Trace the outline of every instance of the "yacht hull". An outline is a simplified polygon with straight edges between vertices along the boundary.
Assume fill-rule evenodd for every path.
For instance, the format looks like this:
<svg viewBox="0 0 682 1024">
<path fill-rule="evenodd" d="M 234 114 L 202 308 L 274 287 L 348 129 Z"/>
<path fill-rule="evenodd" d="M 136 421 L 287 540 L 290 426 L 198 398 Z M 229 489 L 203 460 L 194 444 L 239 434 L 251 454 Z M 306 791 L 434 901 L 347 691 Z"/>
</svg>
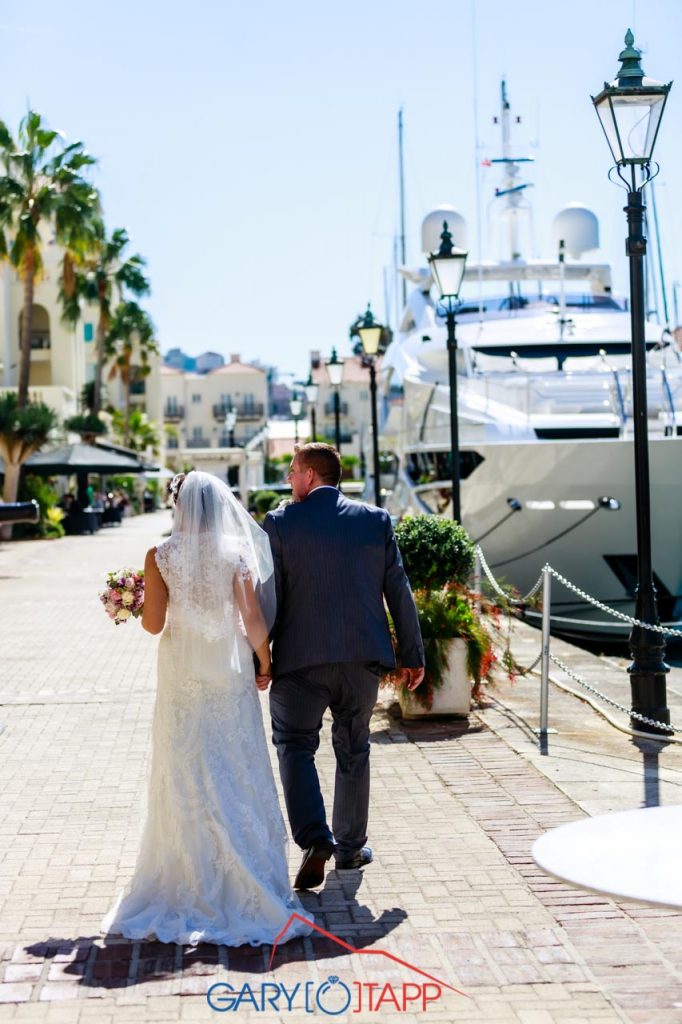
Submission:
<svg viewBox="0 0 682 1024">
<path fill-rule="evenodd" d="M 634 586 L 636 579 L 636 520 L 633 443 L 629 439 L 477 443 L 462 446 L 462 452 L 475 451 L 482 460 L 461 484 L 462 522 L 473 538 L 479 542 L 495 578 L 524 595 L 534 586 L 546 562 L 587 594 L 628 615 L 634 613 Z M 682 609 L 682 548 L 677 513 L 682 506 L 682 437 L 660 437 L 650 440 L 652 552 L 659 593 L 661 621 L 676 622 Z M 612 637 L 625 636 L 630 628 L 593 607 L 555 580 L 552 595 L 553 628 L 575 635 Z M 405 474 L 387 500 L 387 507 L 395 514 L 424 511 L 423 498 L 429 502 L 431 511 L 450 514 L 447 482 L 430 490 L 412 487 Z M 509 498 L 520 502 L 521 510 L 510 514 Z M 565 503 L 583 503 L 583 508 L 564 507 Z"/>
</svg>

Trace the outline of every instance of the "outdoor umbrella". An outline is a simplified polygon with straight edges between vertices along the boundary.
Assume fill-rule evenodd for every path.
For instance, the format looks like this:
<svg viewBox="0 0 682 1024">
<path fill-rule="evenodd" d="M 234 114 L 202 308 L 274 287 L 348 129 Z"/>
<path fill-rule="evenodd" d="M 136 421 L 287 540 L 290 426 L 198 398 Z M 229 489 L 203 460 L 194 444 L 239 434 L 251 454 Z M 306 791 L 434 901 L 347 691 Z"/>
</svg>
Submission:
<svg viewBox="0 0 682 1024">
<path fill-rule="evenodd" d="M 84 443 L 74 443 L 59 448 L 42 451 L 34 454 L 25 463 L 25 472 L 41 475 L 76 475 L 78 480 L 78 499 L 82 507 L 88 506 L 87 489 L 88 473 L 106 474 L 128 474 L 144 472 L 148 467 L 136 457 L 115 452 L 96 445 L 91 445 Z"/>
</svg>

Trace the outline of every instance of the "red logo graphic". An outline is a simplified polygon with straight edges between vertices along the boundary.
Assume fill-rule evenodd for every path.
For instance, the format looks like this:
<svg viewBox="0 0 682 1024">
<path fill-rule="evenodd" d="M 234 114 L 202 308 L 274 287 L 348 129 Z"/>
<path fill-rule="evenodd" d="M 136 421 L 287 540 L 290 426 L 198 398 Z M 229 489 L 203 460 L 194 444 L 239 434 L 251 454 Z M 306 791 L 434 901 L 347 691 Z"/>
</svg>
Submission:
<svg viewBox="0 0 682 1024">
<path fill-rule="evenodd" d="M 467 994 L 431 974 L 386 950 L 376 949 L 359 949 L 348 943 L 297 913 L 293 912 L 285 926 L 276 937 L 273 945 L 268 970 L 272 970 L 273 961 L 279 943 L 288 930 L 293 921 L 297 920 L 307 925 L 317 932 L 335 943 L 352 954 L 374 957 L 383 957 L 408 969 L 415 972 L 425 978 L 434 983 L 442 989 L 446 989 L 459 995 L 470 998 Z"/>
</svg>

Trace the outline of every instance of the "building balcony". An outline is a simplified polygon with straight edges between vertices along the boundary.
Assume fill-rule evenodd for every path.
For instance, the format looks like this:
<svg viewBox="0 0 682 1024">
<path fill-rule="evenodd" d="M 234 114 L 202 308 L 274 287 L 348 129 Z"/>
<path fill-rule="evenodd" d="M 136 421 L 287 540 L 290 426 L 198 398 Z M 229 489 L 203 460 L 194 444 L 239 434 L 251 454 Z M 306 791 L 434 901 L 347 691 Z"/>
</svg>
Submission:
<svg viewBox="0 0 682 1024">
<path fill-rule="evenodd" d="M 167 404 L 164 409 L 164 419 L 169 422 L 180 422 L 184 417 L 184 406 L 172 404 Z"/>
<path fill-rule="evenodd" d="M 265 407 L 263 403 L 249 403 L 238 405 L 230 405 L 227 403 L 217 403 L 213 405 L 213 413 L 214 419 L 219 422 L 224 422 L 229 411 L 235 412 L 238 420 L 254 420 L 263 419 L 265 412 Z"/>
<path fill-rule="evenodd" d="M 334 417 L 334 402 L 331 400 L 324 404 L 324 415 L 330 417 Z M 340 416 L 347 416 L 349 407 L 347 402 L 342 401 L 339 406 L 340 410 Z"/>
<path fill-rule="evenodd" d="M 265 412 L 265 407 L 263 403 L 248 403 L 243 405 L 239 405 L 234 408 L 237 413 L 238 420 L 256 420 L 264 418 Z"/>
</svg>

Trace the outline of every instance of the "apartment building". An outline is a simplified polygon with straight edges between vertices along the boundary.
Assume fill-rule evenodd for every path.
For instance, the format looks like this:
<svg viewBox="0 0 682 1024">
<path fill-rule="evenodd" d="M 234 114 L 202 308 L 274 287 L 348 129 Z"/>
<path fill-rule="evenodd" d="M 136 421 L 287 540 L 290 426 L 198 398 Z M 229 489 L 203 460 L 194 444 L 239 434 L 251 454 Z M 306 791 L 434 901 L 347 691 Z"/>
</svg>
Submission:
<svg viewBox="0 0 682 1024">
<path fill-rule="evenodd" d="M 369 369 L 362 365 L 361 357 L 352 355 L 342 358 L 344 368 L 342 382 L 339 390 L 340 410 L 341 452 L 361 457 L 371 438 L 371 417 Z M 319 387 L 315 409 L 318 440 L 325 440 L 333 444 L 335 435 L 334 396 L 324 361 L 319 351 L 312 351 L 310 358 L 310 370 L 313 380 Z M 380 370 L 380 358 L 377 362 L 377 370 Z M 310 418 L 310 409 L 306 413 Z"/>
<path fill-rule="evenodd" d="M 168 463 L 178 468 L 188 465 L 219 475 L 236 484 L 238 475 L 240 487 L 259 486 L 263 478 L 263 451 L 268 411 L 268 384 L 265 369 L 243 362 L 238 354 L 232 354 L 228 362 L 204 373 L 186 372 L 164 364 L 160 370 Z"/>
<path fill-rule="evenodd" d="M 44 270 L 35 285 L 32 325 L 29 397 L 51 406 L 61 421 L 79 412 L 80 397 L 83 386 L 94 379 L 96 362 L 96 330 L 99 309 L 91 304 L 83 304 L 80 322 L 74 327 L 64 325 L 58 292 L 63 252 L 57 245 L 47 243 L 43 251 Z M 14 269 L 4 262 L 0 267 L 0 384 L 2 390 L 16 390 L 18 384 L 21 328 L 23 311 L 23 286 Z M 162 401 L 159 356 L 150 359 L 151 373 L 145 377 L 139 376 L 133 380 L 131 391 L 131 406 L 143 410 L 157 425 L 162 436 Z M 110 367 L 106 365 L 103 378 L 107 403 L 123 410 L 125 403 L 124 390 L 119 378 L 108 379 Z"/>
</svg>

